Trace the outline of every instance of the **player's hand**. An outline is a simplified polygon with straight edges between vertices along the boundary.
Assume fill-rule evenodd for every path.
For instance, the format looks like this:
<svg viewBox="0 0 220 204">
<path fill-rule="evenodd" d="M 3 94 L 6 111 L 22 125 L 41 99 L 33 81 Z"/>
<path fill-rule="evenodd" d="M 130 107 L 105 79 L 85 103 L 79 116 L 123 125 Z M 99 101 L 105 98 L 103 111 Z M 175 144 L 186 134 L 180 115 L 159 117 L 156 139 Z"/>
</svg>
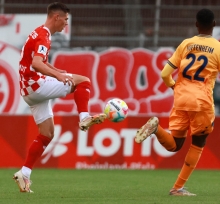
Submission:
<svg viewBox="0 0 220 204">
<path fill-rule="evenodd" d="M 64 73 L 59 73 L 57 77 L 56 76 L 57 80 L 58 80 L 62 82 L 66 85 L 68 83 L 69 86 L 73 85 L 74 87 L 75 83 L 72 76 L 68 75 L 67 75 Z"/>
</svg>

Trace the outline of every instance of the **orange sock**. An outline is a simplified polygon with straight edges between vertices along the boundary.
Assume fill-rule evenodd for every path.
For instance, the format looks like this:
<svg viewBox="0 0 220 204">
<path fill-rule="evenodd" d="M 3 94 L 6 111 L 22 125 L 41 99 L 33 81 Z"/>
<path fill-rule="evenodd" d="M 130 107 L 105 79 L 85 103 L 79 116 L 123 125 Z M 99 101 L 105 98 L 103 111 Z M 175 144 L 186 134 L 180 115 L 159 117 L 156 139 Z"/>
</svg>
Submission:
<svg viewBox="0 0 220 204">
<path fill-rule="evenodd" d="M 188 179 L 195 168 L 199 160 L 203 150 L 204 149 L 191 144 L 190 148 L 186 156 L 184 164 L 178 177 L 173 187 L 173 188 L 178 189 L 182 188 Z"/>
<path fill-rule="evenodd" d="M 154 134 L 156 135 L 158 140 L 162 146 L 163 146 L 169 151 L 174 151 L 176 148 L 176 143 L 172 135 L 166 131 L 159 125 L 158 124 L 158 128 L 156 133 Z"/>
</svg>

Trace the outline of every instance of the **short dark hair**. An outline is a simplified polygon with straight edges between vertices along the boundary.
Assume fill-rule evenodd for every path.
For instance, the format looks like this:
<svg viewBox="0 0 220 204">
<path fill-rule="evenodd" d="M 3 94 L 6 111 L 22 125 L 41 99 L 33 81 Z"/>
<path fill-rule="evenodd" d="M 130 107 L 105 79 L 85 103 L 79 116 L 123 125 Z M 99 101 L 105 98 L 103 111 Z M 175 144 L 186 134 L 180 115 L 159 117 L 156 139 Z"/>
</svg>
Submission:
<svg viewBox="0 0 220 204">
<path fill-rule="evenodd" d="M 207 9 L 202 9 L 199 11 L 198 12 L 196 16 L 196 19 L 200 26 L 204 28 L 211 28 L 213 26 L 213 22 L 215 17 L 214 18 L 214 14 L 211 10 Z"/>
<path fill-rule="evenodd" d="M 55 2 L 50 4 L 49 4 L 47 8 L 47 13 L 48 15 L 52 13 L 52 12 L 59 11 L 63 11 L 65 13 L 69 13 L 70 11 L 70 9 L 64 4 L 59 2 Z"/>
</svg>

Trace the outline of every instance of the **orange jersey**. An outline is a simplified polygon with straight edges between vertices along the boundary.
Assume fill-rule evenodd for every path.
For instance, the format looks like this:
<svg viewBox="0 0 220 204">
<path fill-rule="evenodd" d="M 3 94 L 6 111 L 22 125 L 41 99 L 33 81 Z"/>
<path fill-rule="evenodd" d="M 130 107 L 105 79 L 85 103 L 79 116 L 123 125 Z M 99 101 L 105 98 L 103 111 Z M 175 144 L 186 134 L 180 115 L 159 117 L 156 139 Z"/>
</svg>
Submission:
<svg viewBox="0 0 220 204">
<path fill-rule="evenodd" d="M 178 47 L 168 62 L 172 67 L 178 69 L 178 77 L 176 81 L 174 92 L 174 106 L 176 110 L 195 111 L 199 111 L 214 110 L 213 95 L 213 90 L 215 82 L 217 75 L 220 70 L 220 42 L 212 37 L 198 36 L 194 36 L 194 37 L 184 40 Z"/>
</svg>

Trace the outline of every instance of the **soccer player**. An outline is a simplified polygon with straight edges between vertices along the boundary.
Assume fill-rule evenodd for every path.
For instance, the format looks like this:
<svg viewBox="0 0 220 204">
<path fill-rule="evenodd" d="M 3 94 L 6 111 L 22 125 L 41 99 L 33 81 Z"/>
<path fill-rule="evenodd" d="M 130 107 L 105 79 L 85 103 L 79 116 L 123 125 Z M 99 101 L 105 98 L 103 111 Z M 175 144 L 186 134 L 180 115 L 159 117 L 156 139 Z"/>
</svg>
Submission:
<svg viewBox="0 0 220 204">
<path fill-rule="evenodd" d="M 214 15 L 212 11 L 208 9 L 201 9 L 196 16 L 196 26 L 198 31 L 198 35 L 188 39 L 185 39 L 178 47 L 161 72 L 161 76 L 165 84 L 174 90 L 174 104 L 169 119 L 169 129 L 171 133 L 166 132 L 159 124 L 159 121 L 157 117 L 150 118 L 147 123 L 140 128 L 137 132 L 134 140 L 139 144 L 152 134 L 155 134 L 161 145 L 165 147 L 168 151 L 175 152 L 181 149 L 187 135 L 187 131 L 190 130 L 192 142 L 186 155 L 184 163 L 176 181 L 169 193 L 169 195 L 178 196 L 194 196 L 195 194 L 188 192 L 184 187 L 191 174 L 195 168 L 200 158 L 208 136 L 213 130 L 215 114 L 214 111 L 214 106 L 212 93 L 217 75 L 220 70 L 220 43 L 212 37 L 212 32 L 215 25 Z M 176 82 L 172 79 L 172 73 L 176 70 L 178 70 L 178 76 Z"/>
<path fill-rule="evenodd" d="M 30 146 L 26 160 L 22 168 L 14 174 L 13 178 L 18 185 L 21 192 L 32 192 L 30 188 L 31 183 L 30 178 L 31 172 L 34 164 L 41 155 L 54 136 L 54 127 L 52 107 L 51 108 L 50 100 L 55 98 L 64 97 L 68 94 L 74 92 L 74 99 L 76 103 L 79 114 L 79 128 L 85 132 L 91 125 L 100 123 L 104 121 L 106 117 L 104 113 L 91 116 L 88 112 L 88 103 L 90 96 L 90 79 L 84 76 L 74 74 L 66 73 L 66 71 L 56 68 L 47 61 L 51 43 L 51 35 L 57 32 L 61 32 L 67 24 L 69 11 L 70 11 L 65 4 L 55 2 L 47 6 L 47 18 L 45 24 L 35 29 L 28 37 L 22 49 L 19 67 L 20 81 L 20 92 L 25 102 L 29 105 L 35 121 L 39 130 L 39 134 Z"/>
</svg>

